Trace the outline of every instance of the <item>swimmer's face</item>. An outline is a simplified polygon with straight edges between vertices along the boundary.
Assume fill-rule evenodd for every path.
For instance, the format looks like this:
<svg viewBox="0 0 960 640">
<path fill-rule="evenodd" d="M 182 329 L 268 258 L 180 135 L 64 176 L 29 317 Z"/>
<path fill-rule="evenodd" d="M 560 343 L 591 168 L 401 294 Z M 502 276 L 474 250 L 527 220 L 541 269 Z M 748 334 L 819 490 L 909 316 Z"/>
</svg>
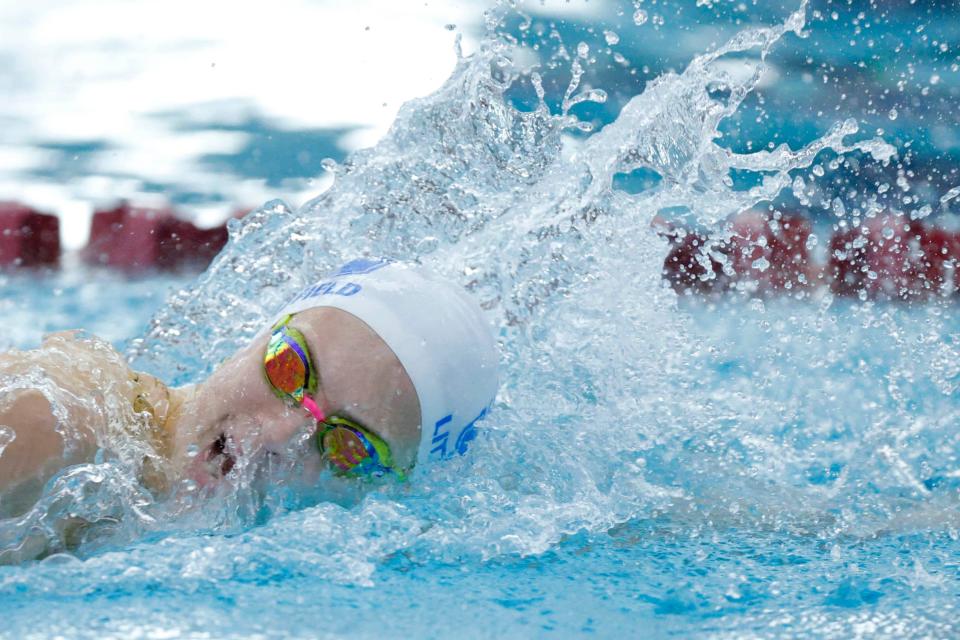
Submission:
<svg viewBox="0 0 960 640">
<path fill-rule="evenodd" d="M 343 417 L 358 423 L 384 440 L 389 446 L 396 465 L 405 469 L 413 465 L 419 444 L 420 408 L 413 384 L 403 367 L 386 343 L 365 324 L 349 313 L 333 308 L 309 309 L 296 314 L 289 324 L 304 335 L 318 378 L 318 390 L 312 397 L 326 415 Z M 302 407 L 292 405 L 274 395 L 264 377 L 263 362 L 268 336 L 263 335 L 224 364 L 198 390 L 193 402 L 195 415 L 206 414 L 191 434 L 184 434 L 181 443 L 192 439 L 201 452 L 189 466 L 188 475 L 203 484 L 228 472 L 240 456 L 261 451 L 282 452 L 298 434 L 315 432 L 316 422 Z M 324 463 L 313 439 L 304 464 L 308 471 L 321 469 Z M 188 426 L 182 421 L 178 430 Z"/>
</svg>

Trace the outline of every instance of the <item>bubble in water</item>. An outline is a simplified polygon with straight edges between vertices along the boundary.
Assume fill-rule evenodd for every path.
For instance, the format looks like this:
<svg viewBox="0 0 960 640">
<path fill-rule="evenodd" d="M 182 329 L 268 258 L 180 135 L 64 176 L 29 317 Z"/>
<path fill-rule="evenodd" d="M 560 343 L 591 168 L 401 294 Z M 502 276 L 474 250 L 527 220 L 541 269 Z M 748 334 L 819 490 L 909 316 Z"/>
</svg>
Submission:
<svg viewBox="0 0 960 640">
<path fill-rule="evenodd" d="M 620 42 L 620 38 L 618 34 L 611 30 L 604 30 L 604 37 L 607 44 L 611 46 L 618 44 Z"/>
<path fill-rule="evenodd" d="M 888 113 L 888 118 L 892 121 L 896 120 L 898 117 L 898 110 L 895 108 L 891 108 Z"/>
<path fill-rule="evenodd" d="M 641 26 L 648 21 L 648 12 L 642 9 L 637 9 L 633 16 L 634 25 Z"/>
<path fill-rule="evenodd" d="M 587 58 L 589 54 L 589 45 L 585 42 L 580 42 L 577 46 L 577 53 L 580 58 Z"/>
</svg>

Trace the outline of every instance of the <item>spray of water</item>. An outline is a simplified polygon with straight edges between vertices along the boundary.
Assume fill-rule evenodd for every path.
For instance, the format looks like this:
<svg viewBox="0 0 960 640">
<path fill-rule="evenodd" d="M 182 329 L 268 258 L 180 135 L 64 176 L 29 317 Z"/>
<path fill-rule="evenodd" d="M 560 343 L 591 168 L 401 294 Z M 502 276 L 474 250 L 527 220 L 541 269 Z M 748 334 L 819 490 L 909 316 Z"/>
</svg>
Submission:
<svg viewBox="0 0 960 640">
<path fill-rule="evenodd" d="M 261 480 L 294 475 L 291 467 L 237 469 L 233 486 L 179 518 L 221 530 L 237 527 L 244 535 L 221 539 L 214 553 L 175 536 L 162 542 L 172 570 L 181 575 L 242 578 L 268 567 L 359 583 L 369 583 L 379 561 L 400 554 L 413 561 L 541 553 L 577 530 L 602 531 L 628 521 L 662 516 L 693 530 L 728 525 L 781 529 L 823 536 L 877 529 L 868 513 L 890 514 L 909 491 L 928 492 L 916 470 L 918 461 L 901 459 L 882 425 L 855 426 L 855 417 L 830 415 L 838 393 L 819 384 L 792 395 L 774 385 L 783 363 L 819 375 L 848 361 L 827 356 L 811 362 L 802 344 L 841 344 L 849 335 L 819 311 L 796 317 L 794 351 L 776 346 L 725 369 L 726 354 L 691 338 L 692 325 L 660 278 L 665 245 L 649 228 L 658 212 L 684 210 L 710 223 L 776 197 L 825 150 L 888 163 L 895 150 L 881 140 L 850 141 L 858 126 L 847 120 L 802 149 L 779 148 L 741 155 L 717 145 L 718 127 L 757 85 L 770 49 L 786 35 L 803 36 L 807 0 L 783 24 L 743 31 L 715 51 L 696 57 L 682 73 L 666 73 L 629 101 L 615 121 L 575 144 L 566 133 L 583 127 L 568 111 L 579 102 L 606 98 L 598 89 L 578 92 L 582 68 L 578 59 L 559 115 L 547 108 L 540 74 L 515 62 L 514 44 L 492 30 L 475 54 L 460 58 L 451 78 L 436 93 L 405 105 L 385 139 L 334 167 L 334 186 L 296 212 L 277 200 L 232 224 L 229 246 L 193 286 L 173 296 L 129 354 L 134 366 L 180 383 L 196 381 L 249 340 L 288 297 L 335 266 L 359 255 L 383 255 L 420 262 L 473 291 L 499 330 L 504 382 L 485 432 L 467 457 L 417 471 L 413 482 L 359 494 L 337 487 L 305 499 L 282 483 Z M 662 177 L 658 187 L 633 196 L 613 189 L 613 176 L 642 167 Z M 154 528 L 171 507 L 157 503 L 127 514 L 131 532 Z M 504 94 L 521 83 L 530 83 L 540 100 L 531 111 L 517 111 Z M 896 317 L 855 314 L 862 331 L 899 332 Z M 22 536 L 26 523 L 64 513 L 43 502 L 23 522 L 1 526 Z M 734 190 L 731 170 L 754 171 L 764 176 L 753 190 Z M 831 482 L 812 481 L 809 469 L 842 461 Z M 735 54 L 747 71 L 734 77 L 719 63 Z M 916 423 L 913 433 L 941 442 L 945 434 Z M 892 422 L 905 415 L 894 394 L 886 414 Z M 887 366 L 907 377 L 904 352 Z M 108 504 L 113 490 L 99 493 L 96 504 Z M 752 366 L 754 375 L 735 376 L 739 366 Z M 53 485 L 48 500 L 64 496 Z M 68 504 L 90 500 L 76 493 Z M 938 382 L 953 389 L 953 377 Z"/>
</svg>

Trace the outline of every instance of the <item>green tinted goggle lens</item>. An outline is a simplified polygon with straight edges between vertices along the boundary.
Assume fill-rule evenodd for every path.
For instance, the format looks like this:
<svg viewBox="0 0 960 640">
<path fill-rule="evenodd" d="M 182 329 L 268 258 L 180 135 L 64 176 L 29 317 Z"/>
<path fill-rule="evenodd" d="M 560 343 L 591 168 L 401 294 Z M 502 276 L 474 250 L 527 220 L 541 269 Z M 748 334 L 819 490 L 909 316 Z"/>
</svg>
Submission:
<svg viewBox="0 0 960 640">
<path fill-rule="evenodd" d="M 381 477 L 389 473 L 403 480 L 404 476 L 402 471 L 394 466 L 389 446 L 380 438 L 354 422 L 338 417 L 329 417 L 321 426 L 317 438 L 318 448 L 341 473 L 348 475 Z"/>
</svg>

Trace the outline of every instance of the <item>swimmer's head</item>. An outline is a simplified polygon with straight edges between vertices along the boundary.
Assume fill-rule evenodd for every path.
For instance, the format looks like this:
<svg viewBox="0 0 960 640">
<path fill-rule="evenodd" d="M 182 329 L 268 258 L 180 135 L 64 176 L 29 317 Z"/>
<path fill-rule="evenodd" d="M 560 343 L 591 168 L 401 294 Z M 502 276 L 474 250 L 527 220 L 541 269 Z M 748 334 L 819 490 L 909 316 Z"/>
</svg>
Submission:
<svg viewBox="0 0 960 640">
<path fill-rule="evenodd" d="M 304 393 L 306 404 L 318 416 L 347 413 L 351 421 L 364 412 L 361 402 L 343 402 L 345 397 L 372 397 L 380 408 L 378 415 L 356 421 L 390 446 L 398 468 L 464 453 L 475 434 L 475 423 L 484 416 L 496 393 L 498 355 L 490 329 L 477 304 L 458 286 L 432 276 L 422 268 L 386 260 L 353 260 L 298 294 L 276 316 L 282 323 L 292 316 L 314 318 L 309 324 L 333 322 L 341 327 L 352 327 L 349 335 L 369 334 L 363 342 L 369 353 L 364 355 L 345 345 L 337 345 L 337 332 L 305 331 L 303 344 L 324 343 L 323 349 L 341 363 L 335 369 L 325 365 L 323 354 L 316 354 L 318 379 L 313 393 Z M 292 340 L 292 351 L 301 351 Z M 416 405 L 416 421 L 411 420 Z M 316 334 L 312 342 L 308 333 Z"/>
<path fill-rule="evenodd" d="M 218 368 L 209 380 L 195 388 L 179 415 L 173 454 L 186 465 L 186 475 L 204 485 L 227 474 L 237 460 L 259 450 L 281 454 L 309 422 L 319 436 L 334 420 L 318 423 L 317 416 L 341 419 L 358 427 L 363 439 L 353 438 L 348 429 L 337 433 L 385 455 L 373 456 L 403 472 L 415 465 L 464 453 L 476 433 L 474 425 L 486 412 L 496 393 L 498 355 L 491 332 L 477 304 L 459 286 L 433 277 L 421 268 L 385 260 L 358 260 L 347 264 L 296 295 L 248 346 Z M 278 321 L 296 340 L 291 341 L 308 360 L 314 380 L 302 394 L 288 395 L 297 385 L 283 376 L 299 373 L 282 369 L 297 365 L 295 354 L 282 354 L 288 362 L 270 362 L 276 343 Z M 316 452 L 323 439 L 314 437 L 313 454 L 304 461 L 307 476 L 320 469 L 324 459 L 337 463 L 336 451 Z"/>
</svg>

